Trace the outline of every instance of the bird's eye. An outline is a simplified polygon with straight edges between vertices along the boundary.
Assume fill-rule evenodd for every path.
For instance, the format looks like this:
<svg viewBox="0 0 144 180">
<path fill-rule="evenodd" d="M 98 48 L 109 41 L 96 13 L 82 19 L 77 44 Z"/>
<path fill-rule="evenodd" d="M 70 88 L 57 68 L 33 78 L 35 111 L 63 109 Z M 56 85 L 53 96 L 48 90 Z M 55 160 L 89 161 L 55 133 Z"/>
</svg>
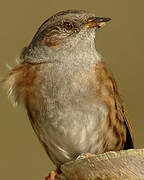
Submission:
<svg viewBox="0 0 144 180">
<path fill-rule="evenodd" d="M 66 30 L 71 30 L 73 28 L 73 24 L 68 22 L 64 22 L 64 24 L 63 25 Z"/>
</svg>

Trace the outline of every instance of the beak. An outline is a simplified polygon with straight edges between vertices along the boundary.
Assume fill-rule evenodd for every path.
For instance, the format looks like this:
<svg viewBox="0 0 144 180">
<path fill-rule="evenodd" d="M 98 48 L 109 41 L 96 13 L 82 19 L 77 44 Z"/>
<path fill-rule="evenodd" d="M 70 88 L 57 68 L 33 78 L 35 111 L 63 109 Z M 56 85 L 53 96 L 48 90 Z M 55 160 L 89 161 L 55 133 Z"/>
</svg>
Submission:
<svg viewBox="0 0 144 180">
<path fill-rule="evenodd" d="M 92 17 L 91 19 L 90 17 L 84 25 L 85 28 L 91 28 L 98 27 L 99 28 L 106 24 L 107 22 L 111 20 L 111 18 L 107 17 Z"/>
</svg>

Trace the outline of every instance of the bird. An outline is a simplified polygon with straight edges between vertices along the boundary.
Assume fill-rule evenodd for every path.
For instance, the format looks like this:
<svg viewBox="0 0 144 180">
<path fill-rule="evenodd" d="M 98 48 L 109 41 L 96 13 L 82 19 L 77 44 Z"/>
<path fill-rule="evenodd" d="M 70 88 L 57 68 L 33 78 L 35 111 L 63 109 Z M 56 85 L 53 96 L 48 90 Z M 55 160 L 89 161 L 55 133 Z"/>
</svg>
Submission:
<svg viewBox="0 0 144 180">
<path fill-rule="evenodd" d="M 134 148 L 134 140 L 131 122 L 128 117 L 125 105 L 119 93 L 116 82 L 111 72 L 108 68 L 102 56 L 97 52 L 95 43 L 96 35 L 100 28 L 112 19 L 108 17 L 101 17 L 97 16 L 93 13 L 83 10 L 73 10 L 65 10 L 57 13 L 48 18 L 39 28 L 34 36 L 28 46 L 23 49 L 18 59 L 19 63 L 12 68 L 5 78 L 5 82 L 9 95 L 14 102 L 18 104 L 23 104 L 26 109 L 31 124 L 39 140 L 49 157 L 59 170 L 62 164 L 75 159 L 81 154 L 84 153 L 98 154 L 110 151 L 116 151 Z"/>
</svg>

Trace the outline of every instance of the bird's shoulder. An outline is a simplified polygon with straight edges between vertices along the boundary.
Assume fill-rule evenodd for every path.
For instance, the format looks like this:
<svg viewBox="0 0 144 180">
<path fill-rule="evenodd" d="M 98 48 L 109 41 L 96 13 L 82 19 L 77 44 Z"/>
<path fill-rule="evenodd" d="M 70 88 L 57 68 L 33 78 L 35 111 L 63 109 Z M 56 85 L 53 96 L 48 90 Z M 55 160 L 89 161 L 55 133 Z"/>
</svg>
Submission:
<svg viewBox="0 0 144 180">
<path fill-rule="evenodd" d="M 4 82 L 5 80 L 5 85 L 8 90 L 8 94 L 12 99 L 15 103 L 18 103 L 22 101 L 26 101 L 25 100 L 29 93 L 30 95 L 29 91 L 32 91 L 32 87 L 33 88 L 36 86 L 34 85 L 38 78 L 38 74 L 40 67 L 39 65 L 33 65 L 26 63 L 21 63 L 23 64 L 18 64 L 10 70 L 6 77 L 5 76 Z"/>
</svg>

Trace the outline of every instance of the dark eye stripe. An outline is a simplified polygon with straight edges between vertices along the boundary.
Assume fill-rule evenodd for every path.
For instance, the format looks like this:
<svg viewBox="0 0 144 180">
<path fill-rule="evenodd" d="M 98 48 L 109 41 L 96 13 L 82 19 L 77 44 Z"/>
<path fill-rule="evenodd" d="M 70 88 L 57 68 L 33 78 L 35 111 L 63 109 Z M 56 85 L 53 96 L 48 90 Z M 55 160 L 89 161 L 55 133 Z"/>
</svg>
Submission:
<svg viewBox="0 0 144 180">
<path fill-rule="evenodd" d="M 61 28 L 58 26 L 56 26 L 52 28 L 52 31 L 60 31 Z"/>
<path fill-rule="evenodd" d="M 55 26 L 53 27 L 52 25 L 52 27 L 47 30 L 48 29 L 46 29 L 44 34 L 50 36 L 55 33 L 60 32 L 60 28 L 61 29 L 59 26 Z"/>
</svg>

